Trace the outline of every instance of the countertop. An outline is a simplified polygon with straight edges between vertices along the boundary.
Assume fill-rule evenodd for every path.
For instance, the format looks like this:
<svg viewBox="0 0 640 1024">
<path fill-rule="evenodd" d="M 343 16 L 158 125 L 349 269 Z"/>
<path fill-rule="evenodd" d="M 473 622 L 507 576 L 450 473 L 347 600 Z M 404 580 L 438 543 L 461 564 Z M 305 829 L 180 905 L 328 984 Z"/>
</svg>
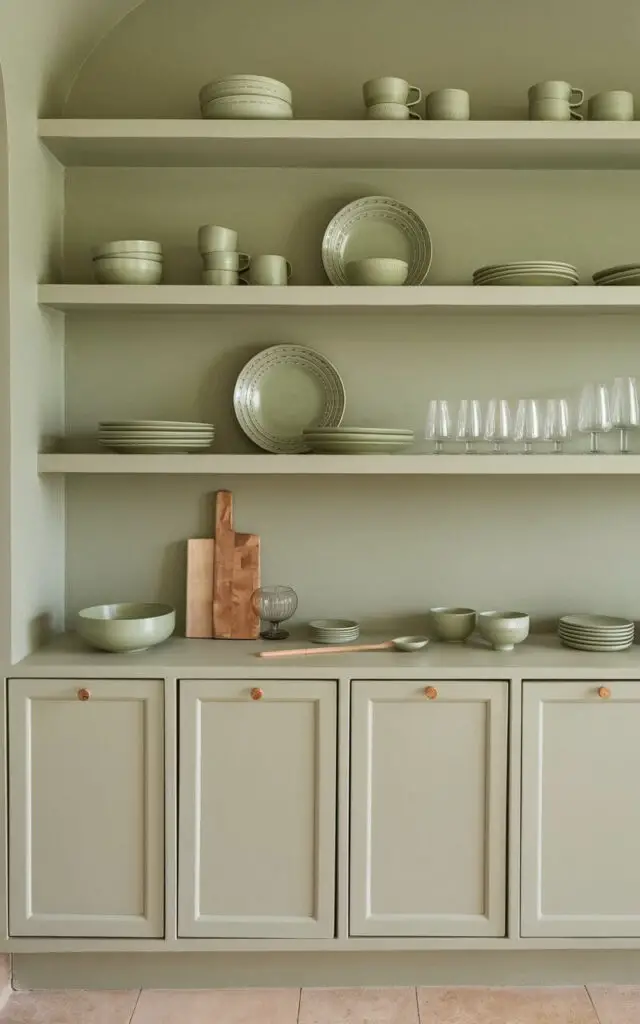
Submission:
<svg viewBox="0 0 640 1024">
<path fill-rule="evenodd" d="M 622 652 L 602 654 L 572 650 L 562 647 L 557 637 L 549 634 L 533 635 L 511 652 L 495 652 L 477 637 L 462 645 L 433 642 L 417 654 L 394 651 L 369 652 L 262 660 L 256 656 L 259 651 L 311 646 L 308 641 L 295 638 L 280 644 L 257 641 L 197 640 L 174 637 L 162 645 L 144 652 L 127 655 L 101 653 L 90 648 L 73 632 L 57 636 L 52 642 L 13 666 L 8 674 L 14 677 L 65 678 L 249 678 L 387 678 L 464 679 L 555 678 L 559 679 L 602 678 L 640 679 L 640 644 Z M 379 642 L 390 637 L 363 634 L 357 643 Z"/>
</svg>

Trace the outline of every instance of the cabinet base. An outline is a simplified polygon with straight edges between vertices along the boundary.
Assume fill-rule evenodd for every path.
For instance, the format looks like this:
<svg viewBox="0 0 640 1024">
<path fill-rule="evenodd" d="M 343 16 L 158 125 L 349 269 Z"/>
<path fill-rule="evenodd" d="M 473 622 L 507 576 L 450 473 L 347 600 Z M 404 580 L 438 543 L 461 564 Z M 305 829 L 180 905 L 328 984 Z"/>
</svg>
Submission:
<svg viewBox="0 0 640 1024">
<path fill-rule="evenodd" d="M 599 983 L 638 983 L 640 979 L 640 953 L 636 950 L 555 951 L 510 951 L 383 953 L 342 952 L 336 953 L 270 953 L 50 954 L 16 954 L 13 958 L 14 985 L 17 990 L 75 988 L 99 989 L 154 988 L 286 987 L 433 985 L 508 985 L 531 986 Z"/>
</svg>

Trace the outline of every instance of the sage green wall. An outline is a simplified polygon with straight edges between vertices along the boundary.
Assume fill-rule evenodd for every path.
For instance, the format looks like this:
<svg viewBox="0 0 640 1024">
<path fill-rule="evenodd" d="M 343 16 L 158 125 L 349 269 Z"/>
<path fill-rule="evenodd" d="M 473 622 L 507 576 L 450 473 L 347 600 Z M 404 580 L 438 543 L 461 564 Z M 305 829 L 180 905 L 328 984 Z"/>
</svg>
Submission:
<svg viewBox="0 0 640 1024">
<path fill-rule="evenodd" d="M 70 478 L 67 485 L 68 615 L 87 604 L 124 599 L 161 599 L 183 604 L 185 538 L 211 533 L 211 496 L 216 487 L 233 487 L 239 527 L 262 534 L 264 580 L 291 583 L 301 592 L 300 617 L 352 615 L 382 628 L 423 629 L 425 608 L 448 603 L 525 608 L 543 619 L 574 608 L 640 615 L 640 601 L 633 568 L 640 544 L 637 526 L 638 484 L 635 479 L 236 478 Z M 67 426 L 78 448 L 96 447 L 90 436 L 101 417 L 211 418 L 218 426 L 217 451 L 255 451 L 234 420 L 231 399 L 235 378 L 247 359 L 264 346 L 279 342 L 308 344 L 326 354 L 342 372 L 347 391 L 347 422 L 406 424 L 420 433 L 429 397 L 491 396 L 576 395 L 585 380 L 640 373 L 637 316 L 531 315 L 284 313 L 72 315 L 67 318 L 66 366 Z M 242 246 L 252 251 L 282 251 L 292 260 L 298 282 L 322 282 L 320 251 L 323 228 L 342 203 L 360 194 L 391 194 L 413 205 L 429 224 L 434 240 L 433 282 L 464 282 L 479 263 L 536 254 L 574 261 L 585 276 L 598 267 L 636 257 L 640 178 L 636 173 L 564 173 L 365 171 L 72 169 L 66 176 L 66 277 L 74 281 L 91 280 L 90 245 L 114 237 L 158 237 L 166 245 L 167 281 L 198 282 L 197 226 L 216 221 L 239 227 Z M 572 448 L 585 450 L 585 437 L 576 437 Z"/>
</svg>

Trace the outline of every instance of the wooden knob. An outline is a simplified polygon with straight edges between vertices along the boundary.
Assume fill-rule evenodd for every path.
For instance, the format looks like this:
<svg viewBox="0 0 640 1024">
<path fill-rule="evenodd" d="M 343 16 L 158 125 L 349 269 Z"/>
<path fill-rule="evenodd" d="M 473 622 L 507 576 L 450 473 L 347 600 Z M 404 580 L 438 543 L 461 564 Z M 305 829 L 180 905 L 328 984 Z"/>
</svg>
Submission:
<svg viewBox="0 0 640 1024">
<path fill-rule="evenodd" d="M 258 687 L 254 687 L 251 691 L 251 698 L 254 700 L 259 700 L 263 698 L 264 693 L 262 689 Z"/>
<path fill-rule="evenodd" d="M 426 686 L 424 692 L 426 697 L 431 700 L 436 699 L 438 695 L 438 691 L 435 687 L 431 686 Z"/>
<path fill-rule="evenodd" d="M 608 687 L 602 686 L 598 688 L 598 696 L 603 699 L 611 698 L 611 691 Z"/>
<path fill-rule="evenodd" d="M 91 697 L 91 691 L 85 688 L 80 688 L 77 695 L 80 701 L 88 701 Z"/>
</svg>

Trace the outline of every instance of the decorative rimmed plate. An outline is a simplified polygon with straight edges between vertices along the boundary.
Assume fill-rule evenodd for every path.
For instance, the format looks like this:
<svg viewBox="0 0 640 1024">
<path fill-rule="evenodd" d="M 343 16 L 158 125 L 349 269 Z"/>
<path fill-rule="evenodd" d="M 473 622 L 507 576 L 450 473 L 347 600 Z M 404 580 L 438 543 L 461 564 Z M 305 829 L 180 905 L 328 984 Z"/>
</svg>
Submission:
<svg viewBox="0 0 640 1024">
<path fill-rule="evenodd" d="M 317 426 L 339 426 L 343 418 L 346 404 L 345 388 L 339 373 L 332 363 L 315 350 L 295 345 L 275 345 L 259 353 L 245 365 L 236 382 L 233 399 L 235 413 L 242 430 L 261 449 L 275 453 L 303 453 L 312 450 L 303 437 L 303 430 Z"/>
<path fill-rule="evenodd" d="M 359 199 L 342 208 L 329 223 L 323 237 L 322 254 L 324 269 L 331 283 L 335 285 L 347 285 L 346 264 L 350 261 L 370 257 L 388 257 L 406 260 L 410 264 L 405 285 L 419 285 L 426 279 L 432 260 L 432 245 L 428 229 L 420 217 L 409 207 L 392 198 L 380 196 L 371 196 Z"/>
</svg>

